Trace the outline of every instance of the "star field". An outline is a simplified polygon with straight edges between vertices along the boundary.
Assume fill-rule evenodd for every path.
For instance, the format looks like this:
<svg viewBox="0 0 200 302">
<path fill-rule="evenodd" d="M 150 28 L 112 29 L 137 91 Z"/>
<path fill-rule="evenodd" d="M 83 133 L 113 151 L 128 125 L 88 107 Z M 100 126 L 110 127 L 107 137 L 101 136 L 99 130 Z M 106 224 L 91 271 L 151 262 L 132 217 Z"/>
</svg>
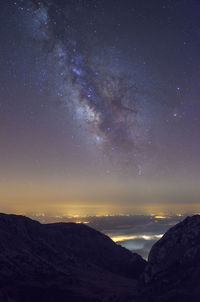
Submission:
<svg viewBox="0 0 200 302">
<path fill-rule="evenodd" d="M 90 188 L 89 179 L 94 178 L 98 184 L 108 178 L 117 179 L 122 183 L 128 180 L 136 183 L 162 179 L 165 185 L 177 179 L 179 183 L 187 183 L 188 179 L 197 181 L 199 177 L 199 153 L 200 149 L 199 132 L 199 90 L 200 62 L 199 58 L 200 42 L 200 23 L 198 14 L 200 7 L 198 1 L 171 0 L 153 1 L 123 1 L 77 0 L 27 1 L 19 0 L 0 4 L 2 29 L 0 33 L 1 96 L 0 103 L 0 118 L 2 126 L 1 136 L 2 144 L 2 173 L 1 178 L 4 182 L 18 174 L 20 179 L 30 179 L 30 183 L 34 186 L 37 179 L 48 185 L 53 182 L 65 184 L 75 179 L 88 179 L 88 192 Z"/>
</svg>

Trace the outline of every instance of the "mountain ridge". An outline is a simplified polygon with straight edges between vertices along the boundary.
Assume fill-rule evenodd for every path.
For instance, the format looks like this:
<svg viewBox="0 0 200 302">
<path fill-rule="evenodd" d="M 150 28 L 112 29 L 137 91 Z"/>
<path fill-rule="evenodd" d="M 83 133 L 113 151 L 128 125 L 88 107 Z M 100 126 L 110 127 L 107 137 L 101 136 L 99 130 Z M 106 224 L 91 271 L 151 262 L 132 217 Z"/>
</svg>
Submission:
<svg viewBox="0 0 200 302">
<path fill-rule="evenodd" d="M 156 242 L 152 248 L 147 262 L 139 256 L 114 243 L 109 237 L 83 224 L 65 223 L 42 224 L 24 216 L 0 213 L 0 302 L 7 302 L 54 302 L 59 301 L 84 302 L 199 302 L 200 296 L 200 215 L 188 217 L 168 230 L 161 239 Z"/>
<path fill-rule="evenodd" d="M 11 215 L 0 213 L 0 297 L 3 292 L 6 292 L 8 296 L 5 300 L 16 299 L 12 301 L 34 301 L 41 298 L 35 297 L 34 300 L 27 296 L 29 292 L 33 292 L 32 298 L 36 294 L 44 296 L 41 301 L 49 301 L 55 294 L 54 302 L 57 299 L 72 299 L 69 301 L 103 301 L 104 298 L 114 295 L 113 301 L 117 300 L 121 294 L 123 298 L 129 295 L 133 295 L 133 290 L 134 285 L 144 269 L 146 262 L 139 255 L 135 254 L 116 244 L 107 236 L 83 224 L 67 223 L 42 224 L 24 216 L 15 215 Z M 48 298 L 48 293 L 52 292 L 53 287 L 53 293 Z M 14 288 L 18 294 L 13 293 Z"/>
</svg>

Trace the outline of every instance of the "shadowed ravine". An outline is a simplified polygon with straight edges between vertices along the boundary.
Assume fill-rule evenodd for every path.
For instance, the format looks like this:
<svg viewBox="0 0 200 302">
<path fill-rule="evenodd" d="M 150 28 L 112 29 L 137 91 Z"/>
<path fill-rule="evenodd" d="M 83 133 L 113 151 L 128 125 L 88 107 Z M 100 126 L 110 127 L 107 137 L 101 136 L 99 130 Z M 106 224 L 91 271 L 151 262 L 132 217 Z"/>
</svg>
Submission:
<svg viewBox="0 0 200 302">
<path fill-rule="evenodd" d="M 116 302 L 125 301 L 129 302 L 140 301 L 199 301 L 200 295 L 199 283 L 200 279 L 200 216 L 189 217 L 169 230 L 152 248 L 149 257 L 148 263 L 139 256 L 116 244 L 108 237 L 97 231 L 83 224 L 67 223 L 43 224 L 23 216 L 0 214 L 0 301 L 4 302 L 47 301 L 85 301 L 104 302 L 111 301 Z"/>
</svg>

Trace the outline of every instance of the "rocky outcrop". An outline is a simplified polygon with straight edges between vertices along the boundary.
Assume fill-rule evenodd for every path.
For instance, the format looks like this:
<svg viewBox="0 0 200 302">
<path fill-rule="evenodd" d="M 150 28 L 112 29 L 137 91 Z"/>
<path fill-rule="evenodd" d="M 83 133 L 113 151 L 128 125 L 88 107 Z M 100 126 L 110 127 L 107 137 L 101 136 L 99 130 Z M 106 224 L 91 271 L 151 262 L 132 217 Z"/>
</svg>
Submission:
<svg viewBox="0 0 200 302">
<path fill-rule="evenodd" d="M 85 225 L 70 223 L 42 224 L 22 216 L 0 214 L 0 302 L 53 302 L 60 301 L 83 302 L 177 302 L 200 301 L 200 216 L 196 215 L 188 218 L 170 229 L 151 249 L 147 265 L 141 257 L 115 244 L 110 238 L 95 230 Z"/>
<path fill-rule="evenodd" d="M 13 215 L 0 214 L 0 301 L 4 302 L 9 301 L 17 302 L 28 301 L 59 301 L 68 299 L 68 301 L 129 301 L 129 296 L 132 301 L 135 294 L 135 285 L 136 281 L 144 270 L 146 263 L 139 255 L 134 254 L 122 247 L 115 244 L 110 238 L 95 230 L 85 225 L 72 223 L 41 224 L 26 217 Z"/>
<path fill-rule="evenodd" d="M 170 301 L 200 301 L 200 215 L 196 215 L 191 217 L 187 217 L 185 220 L 171 228 L 152 248 L 150 252 L 147 266 L 143 275 L 143 281 L 141 285 L 142 292 L 140 301 L 163 301 L 161 302 Z"/>
</svg>

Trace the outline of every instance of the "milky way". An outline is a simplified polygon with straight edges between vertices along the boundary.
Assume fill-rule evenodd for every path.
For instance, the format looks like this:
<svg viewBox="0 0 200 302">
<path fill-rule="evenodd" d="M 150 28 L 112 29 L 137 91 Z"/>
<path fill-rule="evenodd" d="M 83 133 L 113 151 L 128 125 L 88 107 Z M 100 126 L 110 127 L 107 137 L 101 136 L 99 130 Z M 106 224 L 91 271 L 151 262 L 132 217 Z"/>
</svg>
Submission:
<svg viewBox="0 0 200 302">
<path fill-rule="evenodd" d="M 2 24 L 0 57 L 1 69 L 1 93 L 0 110 L 5 131 L 2 138 L 6 164 L 11 158 L 16 158 L 15 164 L 21 163 L 22 154 L 27 154 L 27 162 L 23 159 L 24 170 L 31 163 L 35 172 L 41 167 L 42 173 L 48 168 L 55 173 L 63 173 L 63 179 L 70 177 L 75 178 L 81 175 L 94 175 L 117 177 L 126 181 L 127 176 L 134 179 L 169 177 L 198 176 L 198 156 L 200 148 L 199 139 L 199 86 L 198 81 L 200 73 L 199 64 L 200 41 L 199 36 L 199 5 L 197 1 L 192 0 L 190 5 L 185 1 L 136 1 L 74 0 L 28 1 L 19 0 L 1 4 L 1 19 Z M 13 143 L 7 143 L 11 138 Z M 5 148 L 9 145 L 10 151 Z"/>
<path fill-rule="evenodd" d="M 121 51 L 115 40 L 101 42 L 101 35 L 95 29 L 101 30 L 102 22 L 101 17 L 106 16 L 104 12 L 96 14 L 98 2 L 91 6 L 86 1 L 80 1 L 80 7 L 76 7 L 72 0 L 65 4 L 58 1 L 51 2 L 47 1 L 30 2 L 25 6 L 23 1 L 18 3 L 18 9 L 26 10 L 30 37 L 35 40 L 35 44 L 40 44 L 41 50 L 46 57 L 46 63 L 51 74 L 50 85 L 57 101 L 68 111 L 72 119 L 76 121 L 89 148 L 93 148 L 94 152 L 101 150 L 104 157 L 110 159 L 112 163 L 121 165 L 124 169 L 128 166 L 135 169 L 140 175 L 142 164 L 148 162 L 150 156 L 153 162 L 153 154 L 155 147 L 153 139 L 154 116 L 159 113 L 161 118 L 160 109 L 166 102 L 162 88 L 158 88 L 158 84 L 162 82 L 151 74 L 145 66 L 145 61 L 135 55 L 133 48 L 131 56 Z M 156 85 L 158 92 L 152 85 Z M 120 27 L 120 23 L 115 26 Z"/>
</svg>

